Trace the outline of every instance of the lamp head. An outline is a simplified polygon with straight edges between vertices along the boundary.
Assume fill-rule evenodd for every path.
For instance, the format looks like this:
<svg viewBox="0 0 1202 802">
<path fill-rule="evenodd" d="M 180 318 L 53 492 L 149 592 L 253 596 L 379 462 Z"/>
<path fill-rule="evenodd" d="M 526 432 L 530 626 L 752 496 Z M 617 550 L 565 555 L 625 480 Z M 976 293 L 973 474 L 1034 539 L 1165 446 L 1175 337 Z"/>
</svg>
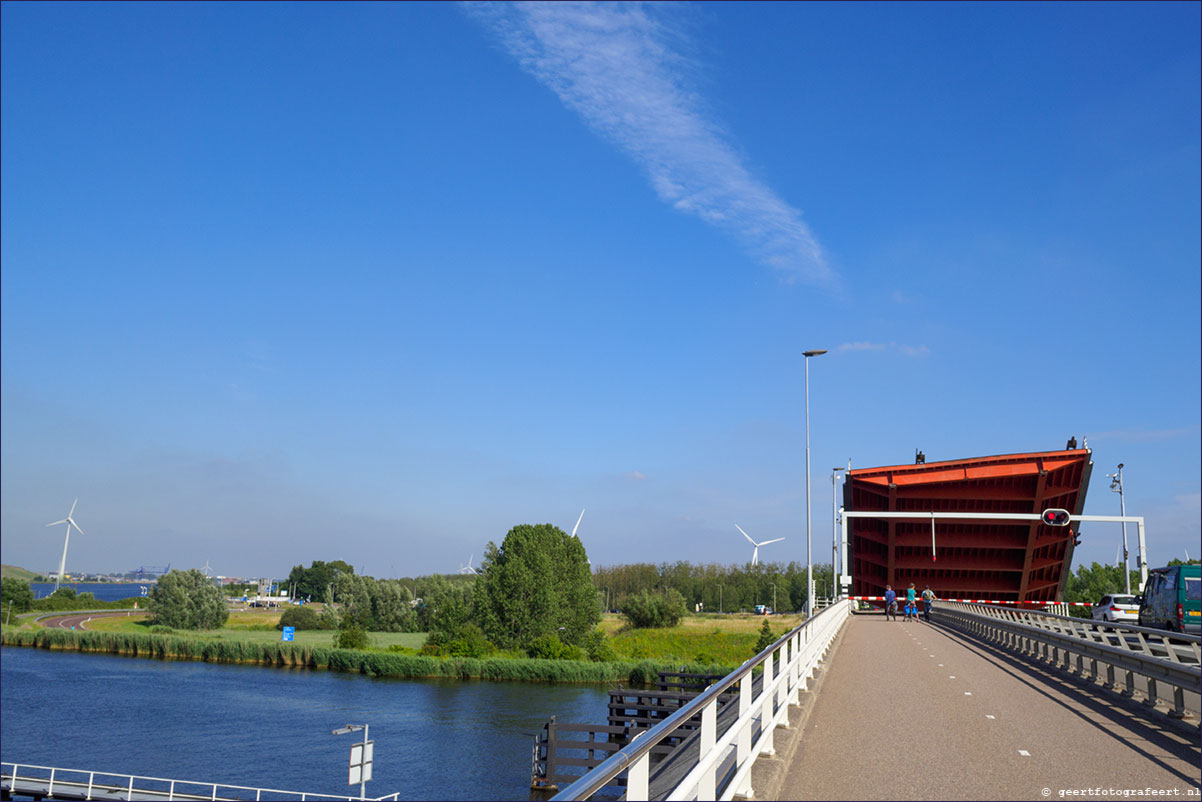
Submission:
<svg viewBox="0 0 1202 802">
<path fill-rule="evenodd" d="M 823 349 L 816 349 L 803 352 L 803 356 L 808 357 L 816 356 L 821 355 L 827 353 L 827 350 Z"/>
</svg>

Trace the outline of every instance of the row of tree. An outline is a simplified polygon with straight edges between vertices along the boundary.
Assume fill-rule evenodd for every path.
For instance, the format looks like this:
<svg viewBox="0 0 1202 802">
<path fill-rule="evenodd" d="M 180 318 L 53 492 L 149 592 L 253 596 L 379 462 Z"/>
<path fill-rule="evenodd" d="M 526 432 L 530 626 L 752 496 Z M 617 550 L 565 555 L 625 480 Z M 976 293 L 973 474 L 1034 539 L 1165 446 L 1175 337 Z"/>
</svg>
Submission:
<svg viewBox="0 0 1202 802">
<path fill-rule="evenodd" d="M 644 592 L 674 590 L 682 596 L 689 610 L 696 610 L 698 604 L 706 612 L 750 611 L 758 604 L 788 611 L 805 609 L 807 577 L 806 565 L 797 562 L 746 564 L 740 567 L 712 563 L 696 565 L 683 561 L 659 564 L 639 563 L 596 568 L 593 573 L 594 586 L 604 596 L 610 609 L 622 609 L 627 598 Z M 831 595 L 832 571 L 830 564 L 815 564 L 813 568 L 815 594 L 821 596 Z"/>
</svg>

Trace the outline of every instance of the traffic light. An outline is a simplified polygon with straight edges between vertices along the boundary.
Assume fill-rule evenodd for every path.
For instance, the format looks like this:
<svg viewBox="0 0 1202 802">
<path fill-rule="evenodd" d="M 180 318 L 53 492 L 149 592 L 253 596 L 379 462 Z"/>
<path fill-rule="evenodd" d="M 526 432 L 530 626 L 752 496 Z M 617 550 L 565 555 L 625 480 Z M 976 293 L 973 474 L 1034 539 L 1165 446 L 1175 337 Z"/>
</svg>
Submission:
<svg viewBox="0 0 1202 802">
<path fill-rule="evenodd" d="M 1061 509 L 1047 509 L 1042 514 L 1042 520 L 1045 525 L 1052 526 L 1066 526 L 1070 521 L 1070 514 L 1067 510 Z"/>
</svg>

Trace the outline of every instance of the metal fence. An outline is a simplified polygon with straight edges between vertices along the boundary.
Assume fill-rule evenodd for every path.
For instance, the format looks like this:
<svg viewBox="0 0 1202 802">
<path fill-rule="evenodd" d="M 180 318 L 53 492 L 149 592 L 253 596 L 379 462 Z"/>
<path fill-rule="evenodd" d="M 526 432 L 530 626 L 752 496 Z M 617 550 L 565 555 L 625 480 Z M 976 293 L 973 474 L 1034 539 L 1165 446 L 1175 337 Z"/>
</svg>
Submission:
<svg viewBox="0 0 1202 802">
<path fill-rule="evenodd" d="M 1171 705 L 1169 715 L 1178 718 L 1202 714 L 1199 690 L 1202 685 L 1202 637 L 1145 628 L 991 605 L 941 602 L 931 612 L 935 619 L 987 641 L 1065 669 L 1091 681 L 1099 681 L 1126 696 L 1135 696 L 1138 689 L 1149 707 L 1161 702 Z M 1171 691 L 1171 699 L 1161 693 L 1166 690 Z"/>
<path fill-rule="evenodd" d="M 585 800 L 608 787 L 612 789 L 624 783 L 626 800 L 732 799 L 736 795 L 752 798 L 751 769 L 758 755 L 774 753 L 774 729 L 779 725 L 788 725 L 788 705 L 798 703 L 800 692 L 807 689 L 811 676 L 850 613 L 850 602 L 844 598 L 819 612 L 721 680 L 658 725 L 640 734 L 629 744 L 555 795 L 554 800 Z M 677 731 L 696 717 L 700 721 L 694 748 L 677 751 L 687 762 L 673 761 L 670 787 L 652 788 L 651 753 L 660 742 L 677 736 Z M 731 712 L 728 721 L 721 721 L 718 712 L 719 696 L 737 686 L 738 702 L 726 706 Z M 762 670 L 762 681 L 752 684 L 755 671 Z"/>
<path fill-rule="evenodd" d="M 0 766 L 0 786 L 5 792 L 5 798 L 16 796 L 45 798 L 87 800 L 96 799 L 129 800 L 272 800 L 358 800 L 362 797 L 251 787 L 227 784 L 160 778 L 105 772 L 2 762 Z M 396 800 L 400 794 L 394 793 L 373 799 Z"/>
</svg>

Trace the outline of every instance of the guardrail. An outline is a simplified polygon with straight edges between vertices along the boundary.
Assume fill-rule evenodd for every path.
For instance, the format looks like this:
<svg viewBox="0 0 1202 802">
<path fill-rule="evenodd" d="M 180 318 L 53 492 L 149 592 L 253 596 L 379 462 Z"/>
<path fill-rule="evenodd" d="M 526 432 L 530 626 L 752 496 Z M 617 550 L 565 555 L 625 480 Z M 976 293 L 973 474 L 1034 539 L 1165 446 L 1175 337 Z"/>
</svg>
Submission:
<svg viewBox="0 0 1202 802">
<path fill-rule="evenodd" d="M 843 598 L 807 620 L 654 727 L 636 736 L 633 741 L 557 794 L 553 800 L 585 800 L 607 786 L 620 784 L 619 775 L 625 773 L 625 799 L 635 802 L 650 799 L 650 761 L 652 750 L 694 717 L 701 718 L 696 751 L 689 749 L 685 767 L 675 769 L 685 775 L 661 796 L 667 799 L 732 799 L 735 794 L 751 798 L 751 769 L 758 755 L 774 753 L 774 729 L 779 725 L 788 726 L 788 705 L 795 704 L 850 612 L 850 602 Z M 720 695 L 738 684 L 737 717 L 719 734 L 717 709 Z M 753 671 L 758 668 L 764 670 L 758 693 L 753 693 Z"/>
<path fill-rule="evenodd" d="M 938 603 L 931 612 L 935 619 L 986 640 L 1094 680 L 1100 678 L 1099 663 L 1106 667 L 1105 685 L 1129 697 L 1135 695 L 1137 677 L 1145 684 L 1145 705 L 1154 706 L 1161 701 L 1160 688 L 1166 686 L 1172 689 L 1172 706 L 1168 715 L 1179 718 L 1202 713 L 1196 694 L 1202 685 L 1202 638 L 1139 627 L 987 605 L 958 603 Z M 1124 675 L 1123 687 L 1116 680 L 1116 671 Z M 1186 691 L 1190 691 L 1190 708 L 1186 704 Z"/>
<path fill-rule="evenodd" d="M 216 783 L 160 778 L 105 772 L 2 762 L 0 766 L 0 786 L 5 792 L 5 799 L 15 796 L 81 800 L 101 799 L 124 800 L 211 800 L 301 800 L 359 800 L 363 797 L 262 788 Z M 372 799 L 397 800 L 400 792 Z"/>
</svg>

